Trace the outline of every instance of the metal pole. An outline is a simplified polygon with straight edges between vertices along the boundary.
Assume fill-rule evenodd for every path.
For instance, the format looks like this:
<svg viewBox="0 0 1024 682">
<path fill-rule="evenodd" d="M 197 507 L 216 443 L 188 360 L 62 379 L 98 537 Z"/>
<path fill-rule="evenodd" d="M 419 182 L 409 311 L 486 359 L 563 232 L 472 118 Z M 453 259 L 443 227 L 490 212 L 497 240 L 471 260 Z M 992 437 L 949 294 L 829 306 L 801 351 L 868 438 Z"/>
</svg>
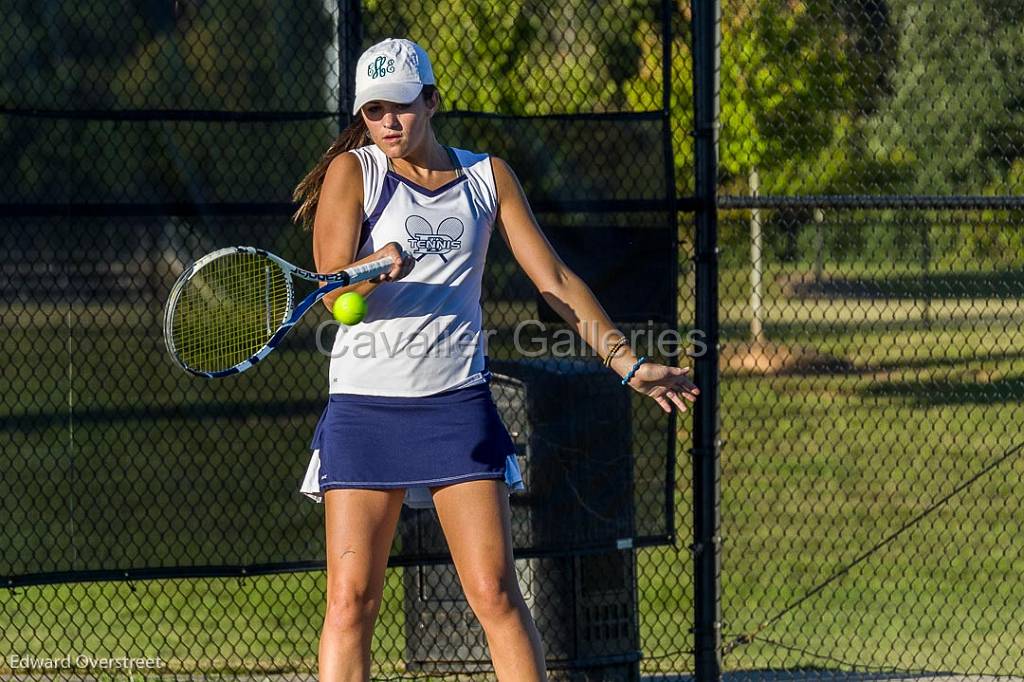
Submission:
<svg viewBox="0 0 1024 682">
<path fill-rule="evenodd" d="M 824 256 L 824 240 L 823 229 L 824 211 L 819 207 L 814 209 L 814 219 L 816 227 L 815 242 L 815 255 L 814 278 L 815 282 L 819 282 L 823 279 Z"/>
<path fill-rule="evenodd" d="M 338 8 L 337 38 L 339 59 L 338 102 L 338 117 L 339 129 L 346 127 L 351 117 L 351 110 L 354 100 L 355 67 L 362 50 L 361 0 L 337 0 Z"/>
<path fill-rule="evenodd" d="M 722 673 L 720 581 L 720 467 L 718 364 L 718 297 L 717 194 L 720 49 L 720 0 L 691 0 L 692 17 L 695 125 L 696 233 L 696 326 L 704 335 L 706 351 L 695 360 L 695 381 L 701 392 L 694 409 L 693 495 L 694 555 L 694 624 L 695 678 L 697 682 L 719 682 Z"/>
<path fill-rule="evenodd" d="M 927 217 L 922 222 L 920 230 L 922 243 L 921 258 L 922 279 L 924 286 L 921 317 L 924 324 L 924 329 L 931 329 L 931 293 L 929 277 L 931 253 L 930 226 Z"/>
<path fill-rule="evenodd" d="M 662 146 L 665 192 L 670 208 L 668 220 L 673 237 L 676 241 L 676 256 L 673 260 L 672 277 L 673 304 L 672 311 L 672 325 L 679 328 L 680 263 L 679 259 L 682 242 L 679 238 L 678 212 L 675 206 L 677 195 L 671 109 L 673 48 L 673 19 L 676 9 L 675 0 L 662 0 Z M 677 464 L 676 449 L 678 438 L 677 433 L 678 415 L 674 410 L 669 419 L 666 436 L 668 440 L 664 503 L 664 512 L 667 523 L 667 534 L 674 543 L 677 536 L 675 506 L 675 492 Z M 673 363 L 678 365 L 681 348 L 674 352 Z"/>
<path fill-rule="evenodd" d="M 325 111 L 339 112 L 342 107 L 342 85 L 344 77 L 342 70 L 340 54 L 341 42 L 341 30 L 344 20 L 342 13 L 343 9 L 339 0 L 321 0 L 323 11 L 333 24 L 334 33 L 330 42 L 325 46 L 322 58 L 323 84 L 323 99 Z M 338 119 L 339 132 L 342 127 L 342 121 Z"/>
<path fill-rule="evenodd" d="M 751 211 L 751 339 L 753 344 L 760 345 L 764 343 L 763 328 L 762 289 L 763 261 L 761 209 L 755 206 Z M 751 197 L 756 198 L 759 193 L 759 177 L 756 168 L 751 170 L 749 179 Z"/>
</svg>

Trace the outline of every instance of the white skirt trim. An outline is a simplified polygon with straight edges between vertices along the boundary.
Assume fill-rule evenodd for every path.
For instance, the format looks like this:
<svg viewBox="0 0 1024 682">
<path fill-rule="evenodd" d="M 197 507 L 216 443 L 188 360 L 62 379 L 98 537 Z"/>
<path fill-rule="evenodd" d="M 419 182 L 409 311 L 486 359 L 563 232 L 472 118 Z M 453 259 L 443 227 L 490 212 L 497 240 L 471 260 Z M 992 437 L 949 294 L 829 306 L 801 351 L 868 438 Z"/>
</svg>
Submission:
<svg viewBox="0 0 1024 682">
<path fill-rule="evenodd" d="M 320 466 L 319 449 L 315 449 L 312 453 L 306 472 L 300 487 L 300 493 L 317 503 L 322 503 L 323 497 L 319 485 L 319 472 Z M 411 508 L 418 509 L 434 508 L 429 485 L 416 485 L 406 488 L 404 504 Z M 505 465 L 504 480 L 508 487 L 510 496 L 514 491 L 526 490 L 522 475 L 515 455 L 507 455 Z M 439 485 L 443 485 L 443 481 L 431 481 Z"/>
</svg>

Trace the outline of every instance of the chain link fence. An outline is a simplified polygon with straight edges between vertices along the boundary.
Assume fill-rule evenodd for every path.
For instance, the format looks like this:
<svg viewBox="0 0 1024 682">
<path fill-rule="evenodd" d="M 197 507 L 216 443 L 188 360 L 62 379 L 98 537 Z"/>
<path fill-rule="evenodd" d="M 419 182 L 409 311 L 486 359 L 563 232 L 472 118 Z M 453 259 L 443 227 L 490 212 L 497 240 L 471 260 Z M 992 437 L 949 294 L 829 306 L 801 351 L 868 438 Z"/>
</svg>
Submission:
<svg viewBox="0 0 1024 682">
<path fill-rule="evenodd" d="M 1024 249 L 1022 66 L 1024 18 L 1017 3 L 976 1 L 951 4 L 894 0 L 773 2 L 723 1 L 719 190 L 722 437 L 722 669 L 844 670 L 829 679 L 967 679 L 971 675 L 1020 677 L 1024 673 L 1020 521 L 1024 497 L 1022 448 Z"/>
<path fill-rule="evenodd" d="M 661 57 L 667 3 L 512 5 L 485 2 L 167 2 L 111 3 L 14 3 L 0 32 L 8 48 L 0 58 L 0 125 L 3 286 L 0 397 L 3 448 L 0 677 L 313 679 L 325 595 L 323 510 L 297 493 L 309 458 L 308 445 L 327 393 L 326 357 L 334 327 L 320 318 L 305 319 L 270 363 L 227 381 L 202 382 L 174 368 L 161 338 L 163 304 L 177 275 L 198 257 L 223 245 L 261 246 L 305 267 L 311 265 L 310 235 L 290 223 L 292 189 L 349 119 L 354 62 L 363 48 L 389 35 L 409 36 L 425 45 L 433 59 L 446 111 L 434 127 L 444 143 L 499 154 L 517 170 L 541 224 L 563 258 L 587 279 L 616 321 L 654 356 L 671 360 L 680 348 L 656 344 L 654 336 L 677 327 L 675 188 Z M 652 403 L 632 397 L 543 302 L 500 238 L 492 242 L 483 297 L 495 401 L 513 436 L 527 490 L 511 497 L 519 582 L 542 632 L 553 678 L 637 679 L 646 650 L 677 655 L 681 557 L 675 549 L 676 425 Z M 394 542 L 373 653 L 377 676 L 421 679 L 489 673 L 487 642 L 464 597 L 434 511 L 405 507 Z M 644 262 L 650 279 L 630 277 L 633 262 Z"/>
<path fill-rule="evenodd" d="M 363 47 L 392 34 L 419 40 L 433 57 L 446 112 L 436 125 L 442 142 L 502 155 L 516 169 L 549 239 L 642 348 L 671 361 L 677 348 L 658 348 L 659 333 L 686 332 L 695 315 L 694 55 L 690 7 L 670 2 L 320 1 L 291 3 L 160 0 L 126 6 L 85 0 L 76 4 L 12 2 L 0 32 L 0 182 L 2 476 L 0 480 L 0 678 L 124 679 L 118 657 L 146 658 L 135 678 L 313 679 L 325 589 L 322 509 L 297 495 L 326 388 L 322 319 L 306 320 L 271 361 L 239 377 L 210 384 L 178 374 L 163 351 L 160 320 L 167 292 L 182 267 L 221 245 L 253 244 L 310 266 L 309 236 L 289 223 L 291 189 L 348 119 L 353 62 Z M 938 674 L 1023 676 L 1021 553 L 1024 242 L 1023 12 L 1011 1 L 971 0 L 952 7 L 906 0 L 723 1 L 718 182 L 722 536 L 720 657 L 725 671 L 766 679 L 900 679 Z M 520 584 L 544 637 L 553 680 L 680 679 L 695 668 L 690 425 L 627 393 L 575 342 L 541 301 L 501 240 L 492 242 L 483 300 L 497 404 L 517 444 L 528 491 L 512 498 Z M 405 508 L 395 540 L 372 651 L 377 679 L 489 678 L 483 634 L 463 598 L 432 511 Z"/>
</svg>

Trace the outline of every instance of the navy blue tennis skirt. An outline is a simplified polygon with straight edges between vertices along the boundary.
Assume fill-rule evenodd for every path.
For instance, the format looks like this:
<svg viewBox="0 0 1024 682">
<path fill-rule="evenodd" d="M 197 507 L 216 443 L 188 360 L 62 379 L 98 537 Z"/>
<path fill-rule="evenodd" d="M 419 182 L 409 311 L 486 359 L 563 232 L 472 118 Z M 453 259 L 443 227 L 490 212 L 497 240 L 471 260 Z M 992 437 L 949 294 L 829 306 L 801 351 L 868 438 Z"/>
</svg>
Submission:
<svg viewBox="0 0 1024 682">
<path fill-rule="evenodd" d="M 478 384 L 425 397 L 394 397 L 347 394 L 331 394 L 313 436 L 311 447 L 319 461 L 317 468 L 312 461 L 306 479 L 315 472 L 319 492 L 337 488 L 387 489 L 400 488 L 411 489 L 406 501 L 411 506 L 430 506 L 423 496 L 431 488 L 477 479 L 503 479 L 511 491 L 524 488 L 515 456 L 515 447 L 492 399 L 488 381 Z M 310 495 L 313 482 L 308 479 L 302 491 Z"/>
</svg>

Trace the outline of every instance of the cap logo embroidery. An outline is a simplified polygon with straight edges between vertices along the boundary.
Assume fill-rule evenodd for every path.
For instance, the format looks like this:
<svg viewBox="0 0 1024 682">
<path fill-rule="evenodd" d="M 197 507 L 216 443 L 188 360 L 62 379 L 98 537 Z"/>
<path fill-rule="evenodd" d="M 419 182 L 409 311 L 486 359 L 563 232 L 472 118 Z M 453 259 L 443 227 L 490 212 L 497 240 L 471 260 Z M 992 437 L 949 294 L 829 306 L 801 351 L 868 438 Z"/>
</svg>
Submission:
<svg viewBox="0 0 1024 682">
<path fill-rule="evenodd" d="M 368 76 L 372 79 L 376 79 L 384 77 L 389 73 L 394 73 L 395 69 L 395 60 L 382 56 L 377 56 L 375 60 L 368 65 Z"/>
</svg>

